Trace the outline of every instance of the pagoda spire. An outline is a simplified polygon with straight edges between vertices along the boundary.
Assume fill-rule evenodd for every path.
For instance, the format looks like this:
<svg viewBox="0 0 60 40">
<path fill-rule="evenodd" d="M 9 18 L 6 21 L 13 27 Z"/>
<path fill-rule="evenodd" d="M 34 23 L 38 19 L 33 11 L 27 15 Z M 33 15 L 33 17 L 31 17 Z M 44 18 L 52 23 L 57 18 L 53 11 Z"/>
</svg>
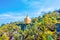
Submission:
<svg viewBox="0 0 60 40">
<path fill-rule="evenodd" d="M 27 17 L 29 17 L 28 12 L 26 16 Z"/>
<path fill-rule="evenodd" d="M 28 24 L 31 23 L 31 19 L 28 15 L 27 13 L 25 20 L 24 18 L 24 23 Z"/>
</svg>

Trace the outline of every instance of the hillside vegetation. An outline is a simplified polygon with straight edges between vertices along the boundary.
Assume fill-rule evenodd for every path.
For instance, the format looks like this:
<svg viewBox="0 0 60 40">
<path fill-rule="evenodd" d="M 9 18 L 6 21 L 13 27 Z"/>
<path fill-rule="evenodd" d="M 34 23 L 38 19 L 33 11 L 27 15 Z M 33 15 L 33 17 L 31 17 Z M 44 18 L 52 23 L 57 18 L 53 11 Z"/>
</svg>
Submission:
<svg viewBox="0 0 60 40">
<path fill-rule="evenodd" d="M 56 36 L 57 38 L 56 33 L 56 25 L 55 25 L 57 22 L 56 18 L 57 18 L 56 12 L 49 12 L 47 13 L 41 17 L 40 16 L 38 17 L 32 18 L 32 20 L 31 24 L 27 24 L 25 30 L 22 30 L 20 26 L 16 25 L 19 24 L 25 24 L 22 22 L 12 22 L 8 24 L 2 24 L 0 28 L 0 40 L 56 40 Z"/>
</svg>

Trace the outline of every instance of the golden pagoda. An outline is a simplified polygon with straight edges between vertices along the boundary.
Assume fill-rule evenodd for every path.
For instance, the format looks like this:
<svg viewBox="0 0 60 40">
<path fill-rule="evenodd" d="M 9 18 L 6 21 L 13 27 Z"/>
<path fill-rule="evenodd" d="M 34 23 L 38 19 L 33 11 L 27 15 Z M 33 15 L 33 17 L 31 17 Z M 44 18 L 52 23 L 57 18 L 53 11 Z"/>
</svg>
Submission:
<svg viewBox="0 0 60 40">
<path fill-rule="evenodd" d="M 31 20 L 29 16 L 27 15 L 25 19 L 24 18 L 24 23 L 28 24 L 31 23 Z"/>
</svg>

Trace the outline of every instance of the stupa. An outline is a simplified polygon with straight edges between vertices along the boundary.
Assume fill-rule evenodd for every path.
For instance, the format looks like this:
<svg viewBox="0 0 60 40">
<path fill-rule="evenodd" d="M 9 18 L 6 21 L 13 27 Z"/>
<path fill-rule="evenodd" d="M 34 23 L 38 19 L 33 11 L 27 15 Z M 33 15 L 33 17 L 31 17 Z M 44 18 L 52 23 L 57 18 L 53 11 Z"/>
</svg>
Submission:
<svg viewBox="0 0 60 40">
<path fill-rule="evenodd" d="M 31 18 L 27 15 L 25 19 L 24 18 L 24 23 L 27 24 L 31 23 Z"/>
</svg>

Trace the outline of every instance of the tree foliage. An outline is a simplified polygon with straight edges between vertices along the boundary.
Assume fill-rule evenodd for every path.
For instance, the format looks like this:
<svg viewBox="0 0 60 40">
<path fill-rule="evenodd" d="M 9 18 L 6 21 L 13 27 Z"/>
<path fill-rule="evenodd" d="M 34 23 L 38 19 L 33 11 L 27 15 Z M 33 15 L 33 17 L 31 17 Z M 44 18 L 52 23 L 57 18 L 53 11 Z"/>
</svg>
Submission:
<svg viewBox="0 0 60 40">
<path fill-rule="evenodd" d="M 32 23 L 31 24 L 27 24 L 26 28 L 23 32 L 23 30 L 21 30 L 21 27 L 15 24 L 22 24 L 20 22 L 16 22 L 8 24 L 3 24 L 0 28 L 0 40 L 12 40 L 10 39 L 15 40 L 51 40 L 51 38 L 54 40 L 55 40 L 55 37 L 53 37 L 55 34 L 56 30 L 55 29 L 55 25 L 57 21 L 56 18 L 56 13 L 54 12 L 49 12 L 51 13 L 47 13 L 42 17 L 40 17 L 40 16 L 32 19 Z M 49 35 L 50 35 L 50 36 L 49 37 Z"/>
</svg>

